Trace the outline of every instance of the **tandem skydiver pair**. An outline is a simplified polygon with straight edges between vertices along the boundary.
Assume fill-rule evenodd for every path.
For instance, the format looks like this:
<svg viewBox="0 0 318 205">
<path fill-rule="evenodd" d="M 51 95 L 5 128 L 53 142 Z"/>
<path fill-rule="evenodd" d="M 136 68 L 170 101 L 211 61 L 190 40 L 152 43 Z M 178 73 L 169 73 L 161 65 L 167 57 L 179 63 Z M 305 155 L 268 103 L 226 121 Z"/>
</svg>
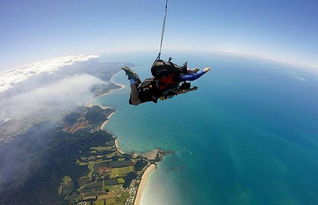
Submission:
<svg viewBox="0 0 318 205">
<path fill-rule="evenodd" d="M 137 74 L 131 69 L 127 67 L 121 68 L 124 70 L 130 81 L 131 91 L 130 96 L 129 103 L 133 105 L 138 105 L 142 103 L 148 102 L 152 102 L 157 103 L 158 99 L 163 100 L 174 97 L 179 94 L 183 94 L 194 90 L 198 90 L 196 86 L 192 87 L 188 81 L 193 81 L 199 78 L 209 71 L 211 68 L 206 68 L 201 71 L 197 68 L 193 69 L 189 69 L 186 62 L 183 66 L 179 66 L 171 62 L 171 58 L 168 59 L 170 60 L 166 61 L 160 59 L 156 59 L 152 66 L 151 70 L 153 77 L 146 79 L 142 82 Z"/>
</svg>

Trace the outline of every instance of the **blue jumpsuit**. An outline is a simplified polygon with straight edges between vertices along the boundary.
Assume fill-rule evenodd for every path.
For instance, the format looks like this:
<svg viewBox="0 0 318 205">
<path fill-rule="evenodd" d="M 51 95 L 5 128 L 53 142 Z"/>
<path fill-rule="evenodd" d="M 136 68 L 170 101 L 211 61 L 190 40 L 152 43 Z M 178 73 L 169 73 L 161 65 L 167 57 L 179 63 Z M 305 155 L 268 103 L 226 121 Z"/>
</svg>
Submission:
<svg viewBox="0 0 318 205">
<path fill-rule="evenodd" d="M 199 78 L 207 72 L 202 71 L 198 71 L 198 72 L 190 74 L 181 75 L 179 78 L 179 80 L 180 82 L 185 81 L 193 81 Z"/>
</svg>

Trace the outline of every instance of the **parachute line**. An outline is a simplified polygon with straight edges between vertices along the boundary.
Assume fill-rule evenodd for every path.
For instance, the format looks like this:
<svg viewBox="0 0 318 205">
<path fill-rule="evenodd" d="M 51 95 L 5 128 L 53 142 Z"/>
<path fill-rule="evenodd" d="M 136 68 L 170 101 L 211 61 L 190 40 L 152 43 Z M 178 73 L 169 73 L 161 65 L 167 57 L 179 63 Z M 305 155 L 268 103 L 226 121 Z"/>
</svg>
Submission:
<svg viewBox="0 0 318 205">
<path fill-rule="evenodd" d="M 166 19 L 168 6 L 168 0 L 166 0 L 165 10 L 163 23 L 161 37 L 160 46 L 159 53 L 157 59 L 160 59 L 162 49 L 163 41 L 165 30 Z"/>
</svg>

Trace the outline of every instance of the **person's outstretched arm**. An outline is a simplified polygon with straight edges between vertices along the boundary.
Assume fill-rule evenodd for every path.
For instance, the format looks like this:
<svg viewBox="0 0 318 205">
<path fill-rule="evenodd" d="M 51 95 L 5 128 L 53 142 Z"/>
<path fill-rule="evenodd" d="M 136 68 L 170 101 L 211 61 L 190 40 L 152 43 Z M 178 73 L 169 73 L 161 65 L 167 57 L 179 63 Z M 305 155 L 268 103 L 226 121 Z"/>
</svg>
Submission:
<svg viewBox="0 0 318 205">
<path fill-rule="evenodd" d="M 199 71 L 195 73 L 183 75 L 180 76 L 179 80 L 182 81 L 193 81 L 199 78 L 210 70 L 212 69 L 210 68 L 206 68 L 202 71 Z"/>
</svg>

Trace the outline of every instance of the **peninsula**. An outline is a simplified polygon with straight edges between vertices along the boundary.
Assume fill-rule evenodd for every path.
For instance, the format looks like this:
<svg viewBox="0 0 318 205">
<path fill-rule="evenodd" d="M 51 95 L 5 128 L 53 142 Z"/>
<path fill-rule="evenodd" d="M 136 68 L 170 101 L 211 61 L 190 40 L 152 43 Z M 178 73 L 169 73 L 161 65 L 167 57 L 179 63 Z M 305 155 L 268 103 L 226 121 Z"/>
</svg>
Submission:
<svg viewBox="0 0 318 205">
<path fill-rule="evenodd" d="M 101 143 L 95 144 L 95 143 L 85 149 L 78 150 L 80 153 L 75 163 L 79 170 L 82 170 L 82 174 L 76 175 L 71 172 L 62 177 L 59 185 L 58 192 L 69 204 L 112 204 L 116 205 L 123 204 L 133 204 L 139 202 L 142 188 L 145 184 L 143 173 L 148 174 L 162 158 L 162 157 L 170 152 L 156 149 L 148 153 L 141 154 L 131 153 L 124 153 L 117 148 L 116 139 L 104 130 L 101 130 L 101 126 L 115 110 L 111 108 L 104 108 L 97 106 L 91 107 L 81 107 L 76 111 L 65 116 L 63 125 L 61 131 L 65 133 L 72 134 L 80 133 L 90 135 L 97 135 Z"/>
</svg>

